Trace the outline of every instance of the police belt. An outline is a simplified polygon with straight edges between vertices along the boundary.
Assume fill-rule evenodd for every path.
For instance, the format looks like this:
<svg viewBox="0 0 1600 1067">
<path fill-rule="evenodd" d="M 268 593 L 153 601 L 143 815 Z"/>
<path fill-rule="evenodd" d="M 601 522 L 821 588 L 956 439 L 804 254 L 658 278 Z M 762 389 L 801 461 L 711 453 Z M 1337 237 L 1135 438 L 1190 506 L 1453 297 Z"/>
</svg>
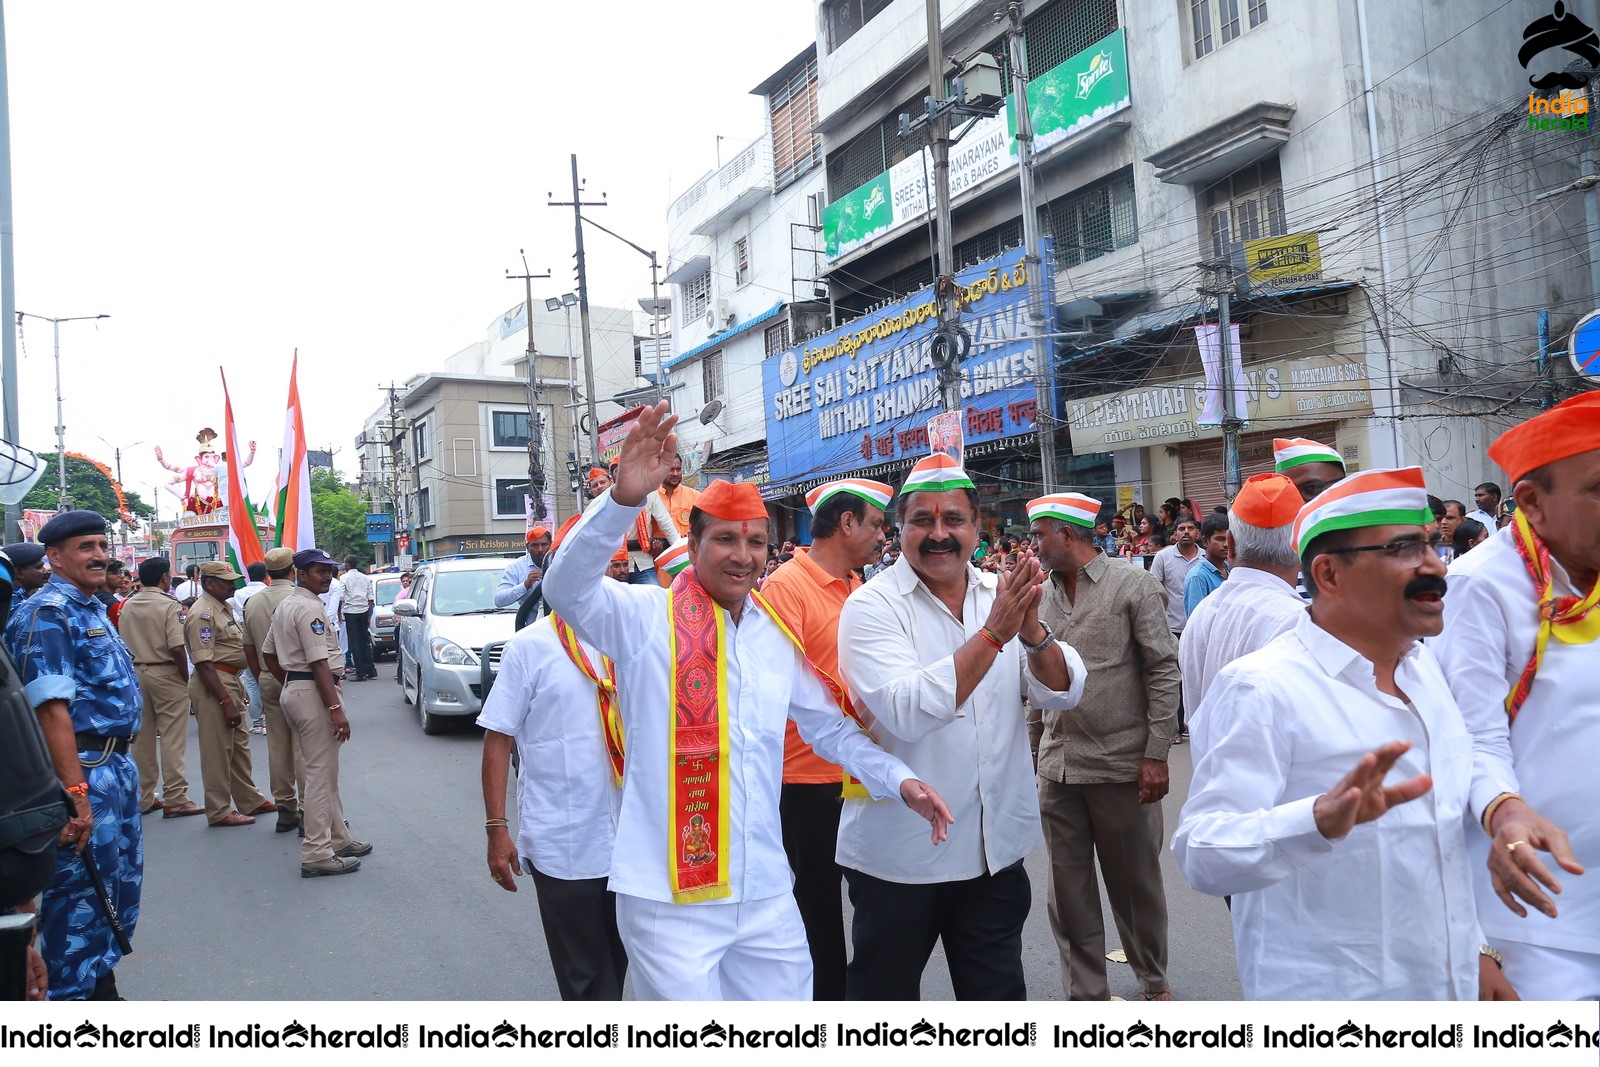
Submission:
<svg viewBox="0 0 1600 1067">
<path fill-rule="evenodd" d="M 125 754 L 137 735 L 102 735 L 80 732 L 75 734 L 76 750 L 80 752 L 91 751 L 98 752 L 103 755 L 116 754 Z"/>
<path fill-rule="evenodd" d="M 218 662 L 211 662 L 211 666 L 217 670 L 236 675 L 245 670 L 246 666 L 239 666 Z"/>
<path fill-rule="evenodd" d="M 298 671 L 290 670 L 285 672 L 286 681 L 314 681 L 316 676 L 313 672 L 307 671 Z"/>
</svg>

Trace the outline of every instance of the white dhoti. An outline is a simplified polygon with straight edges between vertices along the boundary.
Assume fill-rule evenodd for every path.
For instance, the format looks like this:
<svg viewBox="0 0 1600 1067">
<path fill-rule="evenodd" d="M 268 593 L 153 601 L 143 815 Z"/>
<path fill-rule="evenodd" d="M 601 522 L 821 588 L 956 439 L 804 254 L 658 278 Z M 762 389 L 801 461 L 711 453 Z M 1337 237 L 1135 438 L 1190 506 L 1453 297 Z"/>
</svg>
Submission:
<svg viewBox="0 0 1600 1067">
<path fill-rule="evenodd" d="M 803 924 L 792 893 L 739 903 L 673 904 L 617 893 L 617 929 L 626 948 L 636 1000 L 649 1000 L 811 1000 L 812 964 Z"/>
</svg>

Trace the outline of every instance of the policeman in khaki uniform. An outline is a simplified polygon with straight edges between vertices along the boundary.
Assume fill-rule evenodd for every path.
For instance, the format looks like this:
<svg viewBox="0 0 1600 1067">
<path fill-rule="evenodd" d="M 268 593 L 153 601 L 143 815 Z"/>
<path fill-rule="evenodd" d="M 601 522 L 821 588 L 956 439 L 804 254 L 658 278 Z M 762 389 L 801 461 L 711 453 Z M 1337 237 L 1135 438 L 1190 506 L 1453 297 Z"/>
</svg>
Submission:
<svg viewBox="0 0 1600 1067">
<path fill-rule="evenodd" d="M 297 587 L 277 608 L 261 650 L 268 671 L 285 679 L 281 697 L 283 709 L 299 740 L 304 759 L 306 782 L 302 810 L 304 837 L 301 862 L 302 878 L 351 873 L 360 868 L 359 858 L 370 853 L 373 845 L 353 840 L 347 830 L 338 788 L 339 746 L 352 736 L 338 683 L 344 665 L 335 627 L 330 623 L 319 597 L 330 588 L 336 564 L 326 552 L 312 547 L 294 554 Z"/>
<path fill-rule="evenodd" d="M 123 603 L 118 629 L 132 656 L 145 706 L 145 725 L 132 745 L 141 781 L 141 813 L 148 814 L 164 806 L 164 819 L 202 814 L 205 809 L 188 798 L 186 771 L 189 699 L 187 687 L 189 671 L 185 648 L 183 607 L 170 593 L 170 562 L 156 556 L 139 563 L 141 590 Z M 158 767 L 158 732 L 160 736 Z"/>
<path fill-rule="evenodd" d="M 257 679 L 267 731 L 270 790 L 277 809 L 276 833 L 289 832 L 301 826 L 301 800 L 305 794 L 305 772 L 303 754 L 281 704 L 283 680 L 267 668 L 260 651 L 266 640 L 274 613 L 283 600 L 293 593 L 293 551 L 282 547 L 269 550 L 264 557 L 270 585 L 246 600 L 243 626 L 246 656 L 252 672 Z"/>
<path fill-rule="evenodd" d="M 226 563 L 217 561 L 202 564 L 200 575 L 202 594 L 188 611 L 184 629 L 188 653 L 195 670 L 189 681 L 189 695 L 196 709 L 206 814 L 211 827 L 233 827 L 253 824 L 255 815 L 276 810 L 272 801 L 263 796 L 254 784 L 248 733 L 243 715 L 248 699 L 239 672 L 247 667 L 243 634 L 226 602 L 241 576 Z"/>
</svg>

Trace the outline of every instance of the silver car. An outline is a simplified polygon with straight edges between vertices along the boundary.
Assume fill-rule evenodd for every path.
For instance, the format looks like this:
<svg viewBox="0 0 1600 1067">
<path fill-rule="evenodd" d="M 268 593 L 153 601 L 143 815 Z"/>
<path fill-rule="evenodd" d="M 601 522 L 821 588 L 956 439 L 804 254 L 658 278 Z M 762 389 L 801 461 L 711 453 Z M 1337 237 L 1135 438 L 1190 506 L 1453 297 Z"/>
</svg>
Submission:
<svg viewBox="0 0 1600 1067">
<path fill-rule="evenodd" d="M 485 645 L 500 645 L 514 633 L 516 606 L 496 608 L 492 596 L 510 559 L 482 557 L 431 561 L 418 566 L 407 598 L 396 600 L 392 608 L 399 621 L 397 676 L 407 703 L 416 703 L 424 733 L 438 734 L 449 720 L 476 717 L 482 706 L 482 667 L 480 660 Z M 498 651 L 491 651 L 490 671 L 498 671 Z"/>
<path fill-rule="evenodd" d="M 382 575 L 373 578 L 373 594 L 374 612 L 371 635 L 374 659 L 397 652 L 397 620 L 393 612 L 393 604 L 403 591 L 399 575 Z"/>
</svg>

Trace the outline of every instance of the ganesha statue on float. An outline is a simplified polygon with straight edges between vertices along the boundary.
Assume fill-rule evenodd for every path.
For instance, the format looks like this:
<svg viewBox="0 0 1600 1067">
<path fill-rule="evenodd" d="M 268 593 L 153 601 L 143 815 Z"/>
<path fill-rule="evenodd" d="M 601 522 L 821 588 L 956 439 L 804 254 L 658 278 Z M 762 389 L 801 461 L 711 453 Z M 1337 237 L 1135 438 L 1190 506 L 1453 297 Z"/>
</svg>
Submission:
<svg viewBox="0 0 1600 1067">
<path fill-rule="evenodd" d="M 195 436 L 199 446 L 192 465 L 185 467 L 168 464 L 159 445 L 154 450 L 156 459 L 166 469 L 176 475 L 166 487 L 181 501 L 184 512 L 203 516 L 226 506 L 226 455 L 216 451 L 212 444 L 218 436 L 215 430 L 206 426 Z M 252 463 L 256 450 L 256 442 L 250 441 L 248 454 L 240 464 L 241 469 Z"/>
</svg>

